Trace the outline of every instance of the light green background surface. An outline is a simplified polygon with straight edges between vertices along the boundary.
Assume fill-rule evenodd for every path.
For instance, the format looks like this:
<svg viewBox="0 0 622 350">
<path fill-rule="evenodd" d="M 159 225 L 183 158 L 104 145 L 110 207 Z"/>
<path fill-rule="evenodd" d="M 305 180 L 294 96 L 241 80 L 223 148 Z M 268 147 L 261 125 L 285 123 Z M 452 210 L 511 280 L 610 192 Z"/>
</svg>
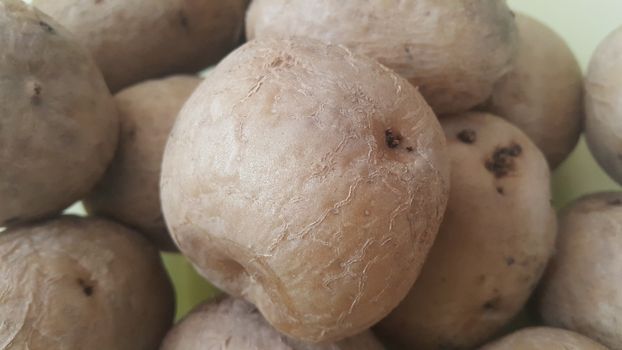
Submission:
<svg viewBox="0 0 622 350">
<path fill-rule="evenodd" d="M 605 36 L 622 23 L 622 0 L 509 0 L 510 6 L 516 11 L 531 15 L 546 23 L 564 37 L 574 52 L 582 66 L 585 69 L 594 50 Z M 554 200 L 558 207 L 565 205 L 570 201 L 586 193 L 620 188 L 599 167 L 592 158 L 583 140 L 569 159 L 555 172 L 553 180 Z M 164 259 L 176 287 L 178 306 L 178 317 L 184 315 L 195 305 L 217 293 L 214 288 L 197 275 L 183 257 L 175 254 L 164 254 Z M 74 206 L 68 212 L 82 214 L 84 210 L 79 206 Z"/>
</svg>

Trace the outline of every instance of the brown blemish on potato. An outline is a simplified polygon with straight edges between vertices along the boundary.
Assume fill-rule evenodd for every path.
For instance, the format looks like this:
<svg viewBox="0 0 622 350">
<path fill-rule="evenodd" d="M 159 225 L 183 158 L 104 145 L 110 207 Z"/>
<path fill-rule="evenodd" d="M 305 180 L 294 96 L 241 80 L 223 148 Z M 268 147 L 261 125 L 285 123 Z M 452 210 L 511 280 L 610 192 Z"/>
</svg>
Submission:
<svg viewBox="0 0 622 350">
<path fill-rule="evenodd" d="M 385 138 L 387 146 L 392 149 L 396 148 L 399 146 L 402 139 L 401 135 L 400 135 L 396 133 L 390 128 L 389 128 L 385 130 Z"/>
<path fill-rule="evenodd" d="M 94 290 L 94 287 L 85 282 L 82 278 L 78 278 L 77 281 L 79 285 L 82 289 L 83 293 L 88 297 L 89 297 L 93 294 Z"/>
<path fill-rule="evenodd" d="M 406 150 L 409 152 L 413 152 L 414 150 L 415 149 L 411 146 L 407 146 L 409 147 L 406 147 Z"/>
<path fill-rule="evenodd" d="M 500 296 L 496 296 L 487 301 L 482 305 L 483 309 L 490 311 L 498 310 L 500 308 L 501 298 Z"/>
<path fill-rule="evenodd" d="M 618 198 L 614 198 L 616 199 L 609 200 L 608 203 L 609 205 L 614 206 L 621 206 L 622 204 L 622 199 Z"/>
<path fill-rule="evenodd" d="M 466 129 L 461 131 L 457 134 L 457 138 L 464 143 L 468 144 L 472 144 L 476 141 L 477 135 L 475 131 L 471 129 Z"/>
<path fill-rule="evenodd" d="M 491 158 L 485 161 L 485 166 L 490 172 L 494 174 L 496 178 L 501 178 L 506 176 L 516 169 L 515 159 L 522 154 L 522 147 L 515 143 L 511 145 L 506 147 L 497 147 L 494 152 Z"/>
<path fill-rule="evenodd" d="M 504 188 L 502 187 L 497 187 L 496 190 L 498 194 L 504 195 L 505 191 L 504 193 Z"/>
<path fill-rule="evenodd" d="M 38 25 L 39 24 L 46 32 L 53 34 L 57 33 L 56 32 L 53 27 L 44 21 L 39 21 Z"/>
<path fill-rule="evenodd" d="M 515 258 L 513 257 L 507 257 L 505 260 L 507 266 L 511 266 L 514 265 L 515 261 Z"/>
<path fill-rule="evenodd" d="M 180 26 L 186 30 L 187 30 L 191 27 L 190 26 L 189 20 L 187 16 L 183 10 L 180 10 L 178 13 L 179 24 L 182 25 Z"/>
</svg>

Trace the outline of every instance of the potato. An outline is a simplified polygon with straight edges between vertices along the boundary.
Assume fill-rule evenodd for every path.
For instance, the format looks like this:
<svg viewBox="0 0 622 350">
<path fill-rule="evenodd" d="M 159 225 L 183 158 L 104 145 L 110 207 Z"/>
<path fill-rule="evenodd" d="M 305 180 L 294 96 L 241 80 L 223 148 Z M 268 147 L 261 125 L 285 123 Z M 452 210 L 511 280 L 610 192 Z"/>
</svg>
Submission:
<svg viewBox="0 0 622 350">
<path fill-rule="evenodd" d="M 517 29 L 505 0 L 373 0 L 369 1 L 299 0 L 254 0 L 247 13 L 246 30 L 248 39 L 285 36 L 306 36 L 332 43 L 346 45 L 354 51 L 374 58 L 406 78 L 419 88 L 425 98 L 437 113 L 453 113 L 465 111 L 483 102 L 490 96 L 494 83 L 510 70 L 512 61 L 517 49 Z"/>
<path fill-rule="evenodd" d="M 587 144 L 598 162 L 609 175 L 620 184 L 622 184 L 622 122 L 622 63 L 622 27 L 619 27 L 602 42 L 593 55 L 589 66 L 585 84 L 586 96 L 586 120 L 585 124 Z"/>
<path fill-rule="evenodd" d="M 115 158 L 104 177 L 95 190 L 84 202 L 88 212 L 113 218 L 139 230 L 145 234 L 163 250 L 177 250 L 168 233 L 161 211 L 159 187 L 161 163 L 166 141 L 179 111 L 187 99 L 202 80 L 200 78 L 189 76 L 173 76 L 165 79 L 147 81 L 123 90 L 114 97 L 121 116 L 121 135 L 120 142 Z"/>
<path fill-rule="evenodd" d="M 53 220 L 13 228 L 0 235 L 0 348 L 4 350 L 75 350 L 93 349 L 136 350 L 155 350 L 173 321 L 174 304 L 172 287 L 159 258 L 158 251 L 136 233 L 112 222 L 94 218 L 61 217 Z"/>
<path fill-rule="evenodd" d="M 622 269 L 622 192 L 609 192 L 589 195 L 578 200 L 563 212 L 560 219 L 560 230 L 557 246 L 557 252 L 543 281 L 539 301 L 540 312 L 546 324 L 576 331 L 599 341 L 613 349 L 622 349 L 622 329 L 619 316 L 622 312 L 622 291 L 617 277 Z"/>
<path fill-rule="evenodd" d="M 545 327 L 536 327 L 534 328 L 528 328 L 515 332 L 481 348 L 481 350 L 607 350 L 607 348 L 600 344 L 580 334 L 565 330 Z"/>
<path fill-rule="evenodd" d="M 213 303 L 204 304 L 198 307 L 181 321 L 166 337 L 160 350 L 199 350 L 215 348 L 222 350 L 254 350 L 258 349 L 281 350 L 380 350 L 385 349 L 372 334 L 368 331 L 339 342 L 319 345 L 300 342 L 287 337 L 279 333 L 266 322 L 253 305 L 241 300 L 229 298 Z"/>
<path fill-rule="evenodd" d="M 417 281 L 407 297 L 378 327 L 380 334 L 405 344 L 409 350 L 470 349 L 491 338 L 522 309 L 541 276 L 553 250 L 556 231 L 556 216 L 550 203 L 549 170 L 543 155 L 522 131 L 502 119 L 489 114 L 474 112 L 442 119 L 442 124 L 447 138 L 451 172 L 451 188 L 447 210 L 435 243 Z"/>
<path fill-rule="evenodd" d="M 176 0 L 104 0 L 33 0 L 33 4 L 56 19 L 74 33 L 81 44 L 90 50 L 103 72 L 109 87 L 114 93 L 128 86 L 148 79 L 180 73 L 192 73 L 217 62 L 236 46 L 240 38 L 247 4 L 245 0 L 206 0 L 198 1 Z"/>
<path fill-rule="evenodd" d="M 70 39 L 68 33 L 48 17 L 18 0 L 2 0 L 0 7 L 0 103 L 0 227 L 49 216 L 59 212 L 86 194 L 103 174 L 114 153 L 118 136 L 118 117 L 113 100 L 98 69 L 89 54 Z"/>
<path fill-rule="evenodd" d="M 161 191 L 163 211 L 172 235 L 180 249 L 206 278 L 228 293 L 251 301 L 277 330 L 304 341 L 313 342 L 338 340 L 365 330 L 386 315 L 407 293 L 417 276 L 438 229 L 448 194 L 448 175 L 442 131 L 432 111 L 414 87 L 391 71 L 372 60 L 355 54 L 340 46 L 327 45 L 314 40 L 300 38 L 295 40 L 267 40 L 251 41 L 227 57 L 196 90 L 181 111 L 166 148 L 162 170 Z"/>
<path fill-rule="evenodd" d="M 526 15 L 518 14 L 516 18 L 520 35 L 518 55 L 513 70 L 498 82 L 485 109 L 504 118 L 523 130 L 543 152 L 552 168 L 556 167 L 567 157 L 577 144 L 582 129 L 583 113 L 583 73 L 571 50 L 560 36 L 543 23 Z"/>
</svg>

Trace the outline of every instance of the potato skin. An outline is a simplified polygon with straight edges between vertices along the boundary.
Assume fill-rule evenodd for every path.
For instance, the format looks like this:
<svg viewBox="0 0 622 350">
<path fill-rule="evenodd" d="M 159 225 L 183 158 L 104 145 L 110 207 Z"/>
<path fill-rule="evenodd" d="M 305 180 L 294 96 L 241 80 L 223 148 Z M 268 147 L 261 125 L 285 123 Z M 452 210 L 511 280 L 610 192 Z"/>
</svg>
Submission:
<svg viewBox="0 0 622 350">
<path fill-rule="evenodd" d="M 575 350 L 607 350 L 608 348 L 580 334 L 565 330 L 556 328 L 542 327 L 533 327 L 520 330 L 504 337 L 481 348 L 480 350 Z"/>
<path fill-rule="evenodd" d="M 327 42 L 344 45 L 356 52 L 374 58 L 404 77 L 419 88 L 426 100 L 438 114 L 463 112 L 485 101 L 491 94 L 494 83 L 510 70 L 512 61 L 517 49 L 517 29 L 505 0 L 370 0 L 366 1 L 302 0 L 253 0 L 247 14 L 246 29 L 248 39 L 284 36 L 307 36 Z"/>
<path fill-rule="evenodd" d="M 540 290 L 539 306 L 541 314 L 546 324 L 575 331 L 601 342 L 612 349 L 622 349 L 622 330 L 619 323 L 619 316 L 622 312 L 622 295 L 619 279 L 615 278 L 622 269 L 622 192 L 606 192 L 589 195 L 580 199 L 564 210 L 560 218 L 560 228 L 556 254 L 543 280 Z"/>
<path fill-rule="evenodd" d="M 95 218 L 60 217 L 56 219 L 9 229 L 0 236 L 0 345 L 2 350 L 44 350 L 48 349 L 67 350 L 100 349 L 131 350 L 155 350 L 172 322 L 174 307 L 173 291 L 156 249 L 136 233 L 113 222 Z"/>
<path fill-rule="evenodd" d="M 174 76 L 163 79 L 147 81 L 122 90 L 114 97 L 120 114 L 121 124 L 121 133 L 119 145 L 114 159 L 102 180 L 91 194 L 84 201 L 87 212 L 112 218 L 137 229 L 144 234 L 162 250 L 175 251 L 176 247 L 169 235 L 161 210 L 159 190 L 161 163 L 167 139 L 178 113 L 185 102 L 201 81 L 197 76 Z"/>
<path fill-rule="evenodd" d="M 519 49 L 513 70 L 496 84 L 492 95 L 485 109 L 509 121 L 525 132 L 543 152 L 552 169 L 556 168 L 571 152 L 577 144 L 583 125 L 583 74 L 576 58 L 564 40 L 545 24 L 527 15 L 517 14 L 516 19 L 519 30 Z"/>
<path fill-rule="evenodd" d="M 282 335 L 269 325 L 253 305 L 240 299 L 228 298 L 216 302 L 208 303 L 198 306 L 169 332 L 159 350 L 199 350 L 215 348 L 222 350 L 254 350 L 259 349 L 282 350 L 383 350 L 384 348 L 372 333 L 368 331 L 336 343 L 318 344 L 303 343 Z"/>
<path fill-rule="evenodd" d="M 148 79 L 183 73 L 193 73 L 217 62 L 236 46 L 241 35 L 246 5 L 245 0 L 203 0 L 199 1 L 181 0 L 107 0 L 103 1 L 83 0 L 33 0 L 33 4 L 57 20 L 75 35 L 80 43 L 90 50 L 103 72 L 109 87 L 114 93 L 128 86 Z"/>
<path fill-rule="evenodd" d="M 70 35 L 54 21 L 34 8 L 17 0 L 5 0 L 0 3 L 0 77 L 0 183 L 0 227 L 54 215 L 85 195 L 95 184 L 103 174 L 114 153 L 118 137 L 118 115 L 112 98 L 97 67 L 88 53 L 71 40 Z"/>
<path fill-rule="evenodd" d="M 406 298 L 377 328 L 381 335 L 404 344 L 406 348 L 422 350 L 471 349 L 492 337 L 521 310 L 537 283 L 553 250 L 556 231 L 556 216 L 550 203 L 549 170 L 543 155 L 522 131 L 502 119 L 490 114 L 472 112 L 443 119 L 441 123 L 447 136 L 451 173 L 451 188 L 447 210 L 436 239 L 419 278 Z"/>
<path fill-rule="evenodd" d="M 622 89 L 622 25 L 607 37 L 599 46 L 595 52 L 590 62 L 585 84 L 586 95 L 586 140 L 593 155 L 604 170 L 618 183 L 622 185 L 622 134 Z"/>
<path fill-rule="evenodd" d="M 403 298 L 414 282 L 436 233 L 445 207 L 448 190 L 448 174 L 442 130 L 432 111 L 412 85 L 375 61 L 352 53 L 343 47 L 323 44 L 314 40 L 300 38 L 295 40 L 269 40 L 251 41 L 227 57 L 197 89 L 181 111 L 166 148 L 162 172 L 161 191 L 163 210 L 170 231 L 179 248 L 210 281 L 228 293 L 252 301 L 274 327 L 290 336 L 309 342 L 334 341 L 363 331 L 386 315 Z"/>
</svg>

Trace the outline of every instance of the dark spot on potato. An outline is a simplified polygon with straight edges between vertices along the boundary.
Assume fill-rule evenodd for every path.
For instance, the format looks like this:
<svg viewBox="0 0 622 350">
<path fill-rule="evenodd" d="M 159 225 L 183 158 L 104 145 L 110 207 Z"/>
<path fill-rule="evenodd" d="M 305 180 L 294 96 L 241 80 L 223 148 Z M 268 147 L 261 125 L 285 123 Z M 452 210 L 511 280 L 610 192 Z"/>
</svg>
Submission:
<svg viewBox="0 0 622 350">
<path fill-rule="evenodd" d="M 186 29 L 186 30 L 190 28 L 190 25 L 189 20 L 187 16 L 183 10 L 180 10 L 178 14 L 178 16 L 179 22 L 182 28 Z"/>
<path fill-rule="evenodd" d="M 512 18 L 516 18 L 516 15 L 514 11 L 510 11 L 510 13 L 512 17 Z"/>
<path fill-rule="evenodd" d="M 502 187 L 497 187 L 496 189 L 497 193 L 498 193 L 502 195 L 504 194 L 504 188 Z"/>
<path fill-rule="evenodd" d="M 136 129 L 133 128 L 127 131 L 127 138 L 131 140 L 133 140 L 136 136 Z"/>
<path fill-rule="evenodd" d="M 43 21 L 39 21 L 40 28 L 41 26 L 45 31 L 49 33 L 54 34 L 56 33 L 55 29 L 50 25 L 47 23 Z"/>
<path fill-rule="evenodd" d="M 78 278 L 77 281 L 82 290 L 85 295 L 90 297 L 93 294 L 94 290 L 93 286 L 90 285 L 85 282 L 82 278 Z"/>
<path fill-rule="evenodd" d="M 396 133 L 390 128 L 389 128 L 385 130 L 385 137 L 386 143 L 388 147 L 393 149 L 398 147 L 400 145 L 401 139 L 402 139 L 400 135 Z"/>
<path fill-rule="evenodd" d="M 614 198 L 616 199 L 609 200 L 608 203 L 609 205 L 614 206 L 618 206 L 622 205 L 622 199 L 618 198 Z"/>
<path fill-rule="evenodd" d="M 485 166 L 490 172 L 494 174 L 496 178 L 500 178 L 504 177 L 508 175 L 515 170 L 515 159 L 522 154 L 522 147 L 517 144 L 513 144 L 506 147 L 497 147 L 494 152 L 491 158 L 485 161 Z"/>
<path fill-rule="evenodd" d="M 479 284 L 483 284 L 486 280 L 486 276 L 482 274 L 478 276 L 477 281 Z"/>
<path fill-rule="evenodd" d="M 457 134 L 457 138 L 464 143 L 468 144 L 472 144 L 476 141 L 477 135 L 475 131 L 471 129 L 466 129 L 461 131 Z"/>
<path fill-rule="evenodd" d="M 491 299 L 487 301 L 482 305 L 483 309 L 487 310 L 488 311 L 494 311 L 499 309 L 501 301 L 501 298 L 498 296 L 496 296 Z"/>
<path fill-rule="evenodd" d="M 95 4 L 101 4 L 103 1 L 104 0 L 95 0 Z"/>
<path fill-rule="evenodd" d="M 515 259 L 512 257 L 507 257 L 505 260 L 507 266 L 511 266 L 515 264 Z"/>
<path fill-rule="evenodd" d="M 407 146 L 409 147 L 406 147 L 406 150 L 409 152 L 413 152 L 414 150 L 415 149 L 411 146 Z"/>
</svg>

